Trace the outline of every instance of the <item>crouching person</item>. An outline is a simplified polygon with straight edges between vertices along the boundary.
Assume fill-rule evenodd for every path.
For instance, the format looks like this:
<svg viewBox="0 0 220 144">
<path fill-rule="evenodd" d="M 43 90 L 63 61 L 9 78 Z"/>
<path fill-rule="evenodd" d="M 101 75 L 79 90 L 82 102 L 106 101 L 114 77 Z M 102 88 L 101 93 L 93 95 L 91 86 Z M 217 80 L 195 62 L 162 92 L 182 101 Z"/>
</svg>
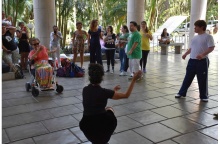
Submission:
<svg viewBox="0 0 220 144">
<path fill-rule="evenodd" d="M 136 80 L 141 77 L 142 74 L 141 71 L 136 72 L 126 92 L 124 93 L 118 92 L 119 89 L 120 91 L 120 87 L 118 84 L 113 90 L 102 88 L 100 85 L 103 79 L 104 73 L 104 69 L 102 68 L 104 67 L 99 64 L 93 64 L 93 63 L 89 65 L 89 73 L 88 71 L 90 83 L 88 86 L 84 87 L 82 95 L 83 95 L 83 105 L 84 109 L 83 116 L 81 120 L 79 125 L 84 134 L 87 138 L 90 141 L 94 144 L 107 144 L 110 139 L 117 125 L 117 120 L 111 107 L 106 107 L 108 98 L 116 100 L 126 98 L 128 98 L 130 95 L 134 86 Z"/>
</svg>

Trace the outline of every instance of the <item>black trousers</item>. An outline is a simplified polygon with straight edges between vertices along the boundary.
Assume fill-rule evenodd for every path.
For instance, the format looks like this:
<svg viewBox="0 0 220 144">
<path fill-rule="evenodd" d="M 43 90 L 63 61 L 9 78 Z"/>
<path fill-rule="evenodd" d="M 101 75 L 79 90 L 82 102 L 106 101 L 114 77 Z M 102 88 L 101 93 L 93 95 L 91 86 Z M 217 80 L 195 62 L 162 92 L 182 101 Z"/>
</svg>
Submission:
<svg viewBox="0 0 220 144">
<path fill-rule="evenodd" d="M 107 110 L 106 113 L 97 115 L 87 116 L 83 115 L 83 117 L 79 124 L 80 128 L 88 140 L 94 144 L 105 144 L 110 140 L 111 136 L 116 128 L 117 124 L 117 120 L 114 114 L 111 110 Z"/>
<path fill-rule="evenodd" d="M 125 59 L 124 66 L 124 70 L 126 73 L 129 66 L 129 58 L 127 56 L 127 53 L 125 57 L 126 57 Z"/>
<path fill-rule="evenodd" d="M 106 53 L 107 63 L 108 67 L 109 66 L 111 61 L 111 64 L 114 68 L 114 62 L 115 58 L 114 60 L 115 53 L 115 49 L 112 49 L 108 50 L 108 49 L 104 52 Z"/>
<path fill-rule="evenodd" d="M 143 69 L 146 69 L 146 67 L 148 55 L 150 51 L 151 50 L 142 50 L 142 58 L 140 60 L 140 65 L 142 70 L 142 62 L 143 64 Z"/>
<path fill-rule="evenodd" d="M 199 85 L 200 99 L 207 99 L 208 97 L 208 73 L 209 59 L 207 58 L 205 58 L 201 60 L 193 59 L 189 59 L 188 64 L 186 70 L 186 74 L 184 80 L 180 89 L 178 93 L 179 94 L 182 96 L 186 96 L 187 91 L 193 80 L 195 76 L 196 75 L 197 75 L 198 85 Z"/>
<path fill-rule="evenodd" d="M 103 65 L 102 60 L 101 52 L 101 48 L 100 44 L 91 44 L 90 42 L 90 63 L 96 63 L 96 62 L 101 65 Z"/>
</svg>

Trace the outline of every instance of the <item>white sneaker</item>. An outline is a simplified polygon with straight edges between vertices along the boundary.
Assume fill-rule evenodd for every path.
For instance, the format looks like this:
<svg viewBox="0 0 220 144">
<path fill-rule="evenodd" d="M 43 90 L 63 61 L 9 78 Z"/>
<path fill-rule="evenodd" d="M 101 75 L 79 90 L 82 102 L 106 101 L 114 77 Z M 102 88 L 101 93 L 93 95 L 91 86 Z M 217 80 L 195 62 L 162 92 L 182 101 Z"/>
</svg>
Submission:
<svg viewBox="0 0 220 144">
<path fill-rule="evenodd" d="M 118 75 L 120 76 L 124 76 L 124 72 L 122 72 Z"/>
<path fill-rule="evenodd" d="M 110 73 L 113 74 L 114 74 L 114 70 L 111 70 Z"/>
<path fill-rule="evenodd" d="M 208 99 L 201 99 L 201 101 L 206 102 L 208 102 Z"/>
<path fill-rule="evenodd" d="M 185 98 L 187 96 L 181 96 L 180 94 L 176 94 L 175 97 L 176 98 Z"/>
<path fill-rule="evenodd" d="M 122 72 L 125 74 L 122 76 L 127 76 L 127 72 Z"/>
</svg>

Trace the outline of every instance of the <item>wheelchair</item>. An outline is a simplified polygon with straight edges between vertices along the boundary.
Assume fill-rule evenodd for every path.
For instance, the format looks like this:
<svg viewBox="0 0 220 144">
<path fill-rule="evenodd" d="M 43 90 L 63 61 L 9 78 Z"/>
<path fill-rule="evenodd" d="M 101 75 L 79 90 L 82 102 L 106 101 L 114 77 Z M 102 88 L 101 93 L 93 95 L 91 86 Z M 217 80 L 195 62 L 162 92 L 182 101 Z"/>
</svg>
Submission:
<svg viewBox="0 0 220 144">
<path fill-rule="evenodd" d="M 40 85 L 37 81 L 35 77 L 36 70 L 35 69 L 33 65 L 34 63 L 34 61 L 28 61 L 28 70 L 31 77 L 30 81 L 28 82 L 26 82 L 25 87 L 27 92 L 29 92 L 31 90 L 32 95 L 35 97 L 39 96 L 40 91 L 47 91 L 56 90 L 57 93 L 62 93 L 64 89 L 62 85 L 59 85 L 57 81 L 56 82 L 56 77 L 53 67 L 54 67 L 53 64 L 53 60 L 50 58 L 49 57 L 48 63 L 52 66 L 53 72 L 52 81 L 53 89 L 42 90 L 40 89 Z"/>
</svg>

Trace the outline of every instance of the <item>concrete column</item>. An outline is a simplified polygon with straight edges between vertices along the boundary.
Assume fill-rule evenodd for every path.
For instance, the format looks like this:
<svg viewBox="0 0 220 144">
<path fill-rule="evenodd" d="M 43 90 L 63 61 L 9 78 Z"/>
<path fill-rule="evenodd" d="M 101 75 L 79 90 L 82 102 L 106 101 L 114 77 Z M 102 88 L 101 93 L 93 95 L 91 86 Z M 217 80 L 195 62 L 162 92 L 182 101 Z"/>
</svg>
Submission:
<svg viewBox="0 0 220 144">
<path fill-rule="evenodd" d="M 206 18 L 207 4 L 207 0 L 191 0 L 191 7 L 190 20 L 190 24 L 189 39 L 189 45 L 191 42 L 191 40 L 195 34 L 194 29 L 194 25 L 195 21 L 200 20 L 205 20 Z"/>
<path fill-rule="evenodd" d="M 130 21 L 136 21 L 139 26 L 141 22 L 142 21 L 144 20 L 145 6 L 145 0 L 128 0 L 127 3 L 127 25 L 129 29 Z"/>
<path fill-rule="evenodd" d="M 50 32 L 54 31 L 53 30 L 53 25 L 56 25 L 56 17 L 55 4 L 55 0 L 33 0 L 34 15 L 35 31 L 35 37 L 39 38 L 41 42 L 42 45 L 44 45 L 49 48 L 50 36 Z"/>
</svg>

